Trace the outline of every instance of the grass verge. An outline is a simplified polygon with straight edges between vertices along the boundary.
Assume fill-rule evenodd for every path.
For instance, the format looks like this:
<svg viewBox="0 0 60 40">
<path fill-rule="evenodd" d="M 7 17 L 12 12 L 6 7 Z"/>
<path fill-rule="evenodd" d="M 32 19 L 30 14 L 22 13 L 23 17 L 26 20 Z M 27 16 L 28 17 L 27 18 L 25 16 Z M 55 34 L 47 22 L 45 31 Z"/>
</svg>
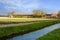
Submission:
<svg viewBox="0 0 60 40">
<path fill-rule="evenodd" d="M 38 40 L 60 40 L 60 28 L 58 29 L 57 29 L 53 31 L 42 37 L 37 39 Z"/>
</svg>

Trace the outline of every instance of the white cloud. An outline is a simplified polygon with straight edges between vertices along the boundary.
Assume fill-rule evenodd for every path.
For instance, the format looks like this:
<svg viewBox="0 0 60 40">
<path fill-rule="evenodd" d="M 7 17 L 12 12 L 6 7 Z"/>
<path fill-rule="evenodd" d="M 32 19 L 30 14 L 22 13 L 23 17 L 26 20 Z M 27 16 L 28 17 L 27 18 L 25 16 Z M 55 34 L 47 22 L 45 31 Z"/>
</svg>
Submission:
<svg viewBox="0 0 60 40">
<path fill-rule="evenodd" d="M 27 9 L 25 10 L 30 9 L 34 9 L 39 7 L 39 2 L 38 4 L 37 0 L 0 0 L 0 2 L 6 4 L 7 5 L 11 5 L 9 6 L 5 6 L 6 9 L 10 10 L 14 9 L 12 10 L 20 10 L 18 9 L 22 10 L 21 9 L 23 10 Z"/>
</svg>

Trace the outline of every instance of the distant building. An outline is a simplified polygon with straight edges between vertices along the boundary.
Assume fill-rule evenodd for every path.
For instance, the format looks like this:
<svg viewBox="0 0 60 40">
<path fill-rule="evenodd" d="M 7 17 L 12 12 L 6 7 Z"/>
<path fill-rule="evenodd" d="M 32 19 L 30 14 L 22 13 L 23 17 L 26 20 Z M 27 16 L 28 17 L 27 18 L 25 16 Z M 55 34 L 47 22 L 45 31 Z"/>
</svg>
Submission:
<svg viewBox="0 0 60 40">
<path fill-rule="evenodd" d="M 33 15 L 26 15 L 22 14 L 24 15 L 18 14 L 14 14 L 16 15 L 11 15 L 15 18 L 26 18 L 33 17 Z"/>
<path fill-rule="evenodd" d="M 50 15 L 52 16 L 50 17 L 57 18 L 58 16 L 58 15 L 54 13 Z"/>
<path fill-rule="evenodd" d="M 14 14 L 9 14 L 9 17 L 12 18 L 29 18 L 34 16 L 31 14 L 26 14 L 22 13 L 18 14 L 20 13 L 16 14 L 18 13 L 12 13 Z"/>
<path fill-rule="evenodd" d="M 46 18 L 51 18 L 51 14 L 46 14 Z"/>
</svg>

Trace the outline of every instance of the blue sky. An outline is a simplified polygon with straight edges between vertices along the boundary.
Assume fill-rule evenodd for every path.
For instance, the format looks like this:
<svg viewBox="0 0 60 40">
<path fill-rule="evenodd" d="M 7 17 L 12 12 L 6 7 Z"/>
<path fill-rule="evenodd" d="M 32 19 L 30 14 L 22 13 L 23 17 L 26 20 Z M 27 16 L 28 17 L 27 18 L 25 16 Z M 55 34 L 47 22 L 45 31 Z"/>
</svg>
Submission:
<svg viewBox="0 0 60 40">
<path fill-rule="evenodd" d="M 0 14 L 7 14 L 7 12 L 13 12 L 11 11 L 20 12 L 31 12 L 33 10 L 38 9 L 43 10 L 49 13 L 57 13 L 60 9 L 60 0 L 0 0 Z"/>
</svg>

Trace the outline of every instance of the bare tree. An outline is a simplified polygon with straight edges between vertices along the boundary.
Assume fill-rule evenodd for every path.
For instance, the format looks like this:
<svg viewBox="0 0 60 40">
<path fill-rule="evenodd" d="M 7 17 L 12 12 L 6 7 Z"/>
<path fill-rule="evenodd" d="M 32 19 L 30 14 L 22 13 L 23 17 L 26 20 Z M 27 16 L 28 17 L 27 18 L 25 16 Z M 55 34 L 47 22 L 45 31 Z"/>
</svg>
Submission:
<svg viewBox="0 0 60 40">
<path fill-rule="evenodd" d="M 36 17 L 45 17 L 46 16 L 46 12 L 38 10 L 33 10 L 33 16 Z"/>
<path fill-rule="evenodd" d="M 9 12 L 8 15 L 11 19 L 12 16 L 13 18 L 14 12 Z"/>
</svg>

